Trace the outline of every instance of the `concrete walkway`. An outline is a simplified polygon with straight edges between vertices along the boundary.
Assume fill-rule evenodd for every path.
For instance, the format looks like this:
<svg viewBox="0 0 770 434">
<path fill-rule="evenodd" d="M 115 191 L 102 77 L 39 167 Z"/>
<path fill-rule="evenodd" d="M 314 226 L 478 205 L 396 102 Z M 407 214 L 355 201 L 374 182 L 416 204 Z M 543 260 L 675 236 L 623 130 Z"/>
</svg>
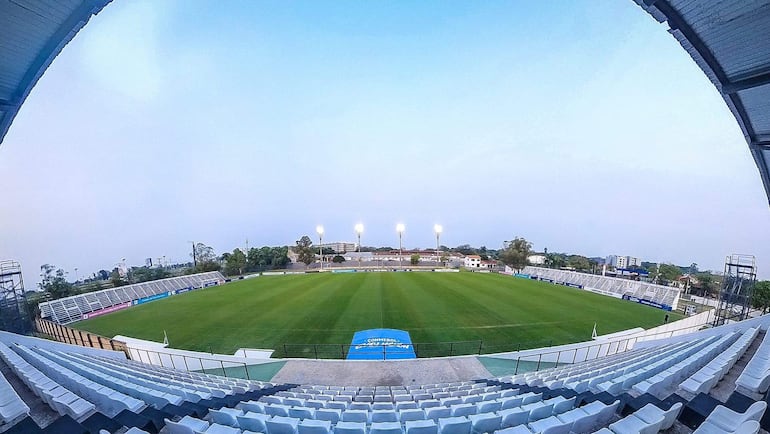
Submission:
<svg viewBox="0 0 770 434">
<path fill-rule="evenodd" d="M 271 381 L 281 383 L 324 385 L 351 385 L 362 386 L 428 384 L 433 383 L 463 381 L 488 378 L 492 376 L 475 356 L 449 358 L 376 361 L 309 360 L 288 360 L 284 366 Z"/>
</svg>

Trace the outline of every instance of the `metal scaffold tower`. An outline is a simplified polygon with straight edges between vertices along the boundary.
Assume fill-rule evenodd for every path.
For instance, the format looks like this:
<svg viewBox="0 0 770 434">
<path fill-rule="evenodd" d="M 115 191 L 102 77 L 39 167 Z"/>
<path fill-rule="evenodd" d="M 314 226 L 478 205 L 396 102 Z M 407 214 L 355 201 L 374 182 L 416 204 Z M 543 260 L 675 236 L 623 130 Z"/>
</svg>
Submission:
<svg viewBox="0 0 770 434">
<path fill-rule="evenodd" d="M 717 308 L 713 325 L 717 326 L 746 319 L 750 311 L 753 288 L 756 280 L 756 258 L 752 255 L 732 254 L 726 258 L 722 286 L 719 295 L 719 303 Z"/>
<path fill-rule="evenodd" d="M 4 260 L 0 262 L 0 330 L 23 334 L 31 331 L 31 324 L 27 310 L 21 267 L 18 262 L 10 260 Z"/>
</svg>

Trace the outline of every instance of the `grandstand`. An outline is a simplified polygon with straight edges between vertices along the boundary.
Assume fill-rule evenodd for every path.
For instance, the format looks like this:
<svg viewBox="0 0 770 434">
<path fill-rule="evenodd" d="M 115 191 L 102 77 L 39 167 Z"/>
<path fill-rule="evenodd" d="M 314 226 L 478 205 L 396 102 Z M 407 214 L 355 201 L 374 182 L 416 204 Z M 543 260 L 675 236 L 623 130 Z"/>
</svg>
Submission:
<svg viewBox="0 0 770 434">
<path fill-rule="evenodd" d="M 668 310 L 673 310 L 677 309 L 681 291 L 677 288 L 619 278 L 581 273 L 573 271 L 527 266 L 520 273 L 529 277 L 560 284 L 569 284 L 587 290 L 605 295 L 627 299 Z"/>
<path fill-rule="evenodd" d="M 128 359 L 123 352 L 80 347 L 0 331 L 0 368 L 6 366 L 0 379 L 0 431 L 12 433 L 60 432 L 207 433 L 326 434 L 471 434 L 489 432 L 514 433 L 628 433 L 694 429 L 696 433 L 731 432 L 755 433 L 770 426 L 770 418 L 765 413 L 770 373 L 765 368 L 770 355 L 770 315 L 670 338 L 639 342 L 629 351 L 540 370 L 499 377 L 475 378 L 454 382 L 415 384 L 406 379 L 393 384 L 357 384 L 354 377 L 339 385 L 290 384 L 222 377 L 180 368 L 159 367 Z"/>
<path fill-rule="evenodd" d="M 223 275 L 218 271 L 175 277 L 129 285 L 72 296 L 41 303 L 39 306 L 42 318 L 52 320 L 60 324 L 66 324 L 99 315 L 113 312 L 120 309 L 192 290 L 220 284 L 225 282 Z"/>
<path fill-rule="evenodd" d="M 629 351 L 533 372 L 450 383 L 391 384 L 387 385 L 359 384 L 351 377 L 345 385 L 287 384 L 227 378 L 178 368 L 158 367 L 127 359 L 125 353 L 80 347 L 0 332 L 0 432 L 13 433 L 190 433 L 345 434 L 464 434 L 488 432 L 517 433 L 653 433 L 674 428 L 675 432 L 716 433 L 753 433 L 770 428 L 770 416 L 766 415 L 770 352 L 770 315 L 669 338 L 641 342 Z M 686 1 L 668 0 L 634 0 L 657 21 L 669 23 L 670 31 L 714 84 L 737 119 L 770 197 L 770 115 L 770 46 L 766 37 L 770 22 L 770 4 L 765 0 Z M 109 0 L 54 2 L 53 0 L 0 2 L 0 137 L 1 141 L 29 92 L 64 46 Z M 191 287 L 170 288 L 154 286 L 121 293 L 84 295 L 76 300 L 55 300 L 45 306 L 45 316 L 64 324 L 124 304 Z M 675 308 L 678 296 L 657 288 L 588 281 L 572 281 L 576 273 L 546 278 L 617 296 L 627 295 Z M 202 287 L 222 277 L 215 276 L 198 282 Z"/>
</svg>

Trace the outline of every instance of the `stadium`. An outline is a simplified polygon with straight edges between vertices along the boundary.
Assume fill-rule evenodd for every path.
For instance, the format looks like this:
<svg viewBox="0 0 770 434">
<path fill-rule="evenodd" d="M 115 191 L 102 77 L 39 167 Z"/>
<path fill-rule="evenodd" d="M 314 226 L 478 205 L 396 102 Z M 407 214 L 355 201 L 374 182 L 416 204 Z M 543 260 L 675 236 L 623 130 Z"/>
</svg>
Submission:
<svg viewBox="0 0 770 434">
<path fill-rule="evenodd" d="M 400 251 L 397 265 L 382 267 L 331 266 L 310 272 L 280 271 L 230 278 L 215 270 L 100 290 L 41 302 L 37 318 L 29 318 L 19 262 L 0 261 L 0 433 L 212 433 L 325 434 L 634 433 L 756 433 L 770 430 L 770 414 L 766 412 L 770 382 L 770 316 L 751 311 L 750 299 L 757 268 L 752 256 L 732 255 L 726 259 L 723 285 L 714 308 L 687 315 L 679 313 L 682 291 L 676 287 L 532 264 L 520 269 L 459 271 L 436 265 L 420 267 L 401 264 Z M 770 198 L 767 152 L 770 143 L 770 50 L 765 31 L 770 27 L 770 4 L 766 1 L 637 1 L 639 13 L 649 15 L 675 38 L 712 83 L 739 124 Z M 58 55 L 67 56 L 67 44 L 111 2 L 102 0 L 60 2 L 19 0 L 0 3 L 0 142 L 6 135 L 24 102 Z"/>
</svg>

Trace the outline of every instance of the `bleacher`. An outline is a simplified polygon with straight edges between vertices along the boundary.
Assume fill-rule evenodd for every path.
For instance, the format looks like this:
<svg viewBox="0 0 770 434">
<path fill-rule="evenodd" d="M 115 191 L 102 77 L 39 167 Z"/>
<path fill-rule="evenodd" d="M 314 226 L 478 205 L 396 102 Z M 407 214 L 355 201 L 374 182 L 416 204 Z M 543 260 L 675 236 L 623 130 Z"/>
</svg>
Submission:
<svg viewBox="0 0 770 434">
<path fill-rule="evenodd" d="M 751 391 L 759 392 L 766 380 L 770 346 L 766 334 L 770 317 L 758 319 L 657 341 L 645 341 L 632 350 L 598 359 L 509 376 L 452 383 L 382 386 L 291 385 L 224 377 L 157 366 L 127 359 L 123 353 L 80 347 L 0 332 L 0 359 L 8 368 L 9 381 L 0 377 L 0 432 L 93 433 L 172 433 L 361 434 L 476 434 L 488 432 L 513 433 L 611 433 L 664 432 L 676 425 L 698 433 L 755 432 L 770 427 L 770 417 L 765 417 L 766 397 L 745 395 Z M 30 409 L 43 404 L 58 418 L 45 426 L 36 422 Z M 711 395 L 715 388 L 732 387 L 728 400 L 720 400 Z M 740 379 L 729 385 L 724 379 L 729 374 Z"/>
<path fill-rule="evenodd" d="M 677 309 L 681 291 L 677 288 L 665 286 L 644 282 L 612 277 L 582 273 L 573 271 L 527 266 L 522 270 L 521 274 L 537 277 L 539 279 L 547 279 L 554 282 L 578 285 L 584 289 L 603 294 L 620 298 L 624 296 L 648 301 L 668 307 L 672 310 Z"/>
<path fill-rule="evenodd" d="M 88 318 L 89 314 L 123 306 L 132 302 L 166 294 L 171 295 L 179 292 L 223 283 L 225 279 L 220 272 L 216 271 L 176 277 L 112 288 L 73 296 L 40 303 L 39 306 L 42 318 L 46 318 L 61 324 L 66 324 Z"/>
</svg>

